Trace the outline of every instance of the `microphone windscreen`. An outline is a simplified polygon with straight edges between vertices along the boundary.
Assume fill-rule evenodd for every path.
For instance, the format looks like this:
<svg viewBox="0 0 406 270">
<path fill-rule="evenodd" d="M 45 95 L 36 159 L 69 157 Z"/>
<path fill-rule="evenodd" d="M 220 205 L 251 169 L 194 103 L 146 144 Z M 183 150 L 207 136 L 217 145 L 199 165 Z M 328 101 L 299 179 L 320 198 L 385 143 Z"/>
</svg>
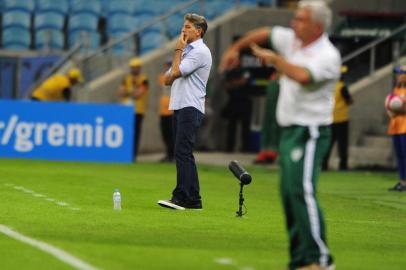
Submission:
<svg viewBox="0 0 406 270">
<path fill-rule="evenodd" d="M 244 184 L 249 184 L 251 181 L 252 180 L 250 175 L 248 173 L 238 162 L 239 161 L 234 160 L 229 163 L 229 168 L 230 170 L 239 181 Z"/>
<path fill-rule="evenodd" d="M 244 169 L 242 168 L 238 162 L 239 161 L 234 160 L 229 163 L 229 168 L 232 173 L 233 173 L 236 178 L 240 179 L 240 175 L 244 173 Z"/>
</svg>

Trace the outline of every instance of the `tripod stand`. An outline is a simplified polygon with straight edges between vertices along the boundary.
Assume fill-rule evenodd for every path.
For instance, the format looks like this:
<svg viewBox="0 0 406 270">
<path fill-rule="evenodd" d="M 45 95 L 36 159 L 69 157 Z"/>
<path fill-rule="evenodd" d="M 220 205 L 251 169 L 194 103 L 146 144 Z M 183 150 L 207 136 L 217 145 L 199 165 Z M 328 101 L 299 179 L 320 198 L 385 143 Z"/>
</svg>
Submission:
<svg viewBox="0 0 406 270">
<path fill-rule="evenodd" d="M 239 207 L 237 212 L 236 213 L 236 217 L 241 217 L 245 214 L 242 209 L 244 205 L 243 189 L 244 185 L 245 184 L 240 183 L 239 201 Z"/>
</svg>

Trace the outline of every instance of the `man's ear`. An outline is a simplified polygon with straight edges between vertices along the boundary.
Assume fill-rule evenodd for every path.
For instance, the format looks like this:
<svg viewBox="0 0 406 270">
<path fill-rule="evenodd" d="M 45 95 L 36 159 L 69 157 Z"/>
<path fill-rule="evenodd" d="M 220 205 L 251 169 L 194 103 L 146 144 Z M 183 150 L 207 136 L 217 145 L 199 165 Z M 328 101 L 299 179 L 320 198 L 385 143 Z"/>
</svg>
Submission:
<svg viewBox="0 0 406 270">
<path fill-rule="evenodd" d="M 196 28 L 198 32 L 200 37 L 202 37 L 203 30 L 200 28 Z"/>
</svg>

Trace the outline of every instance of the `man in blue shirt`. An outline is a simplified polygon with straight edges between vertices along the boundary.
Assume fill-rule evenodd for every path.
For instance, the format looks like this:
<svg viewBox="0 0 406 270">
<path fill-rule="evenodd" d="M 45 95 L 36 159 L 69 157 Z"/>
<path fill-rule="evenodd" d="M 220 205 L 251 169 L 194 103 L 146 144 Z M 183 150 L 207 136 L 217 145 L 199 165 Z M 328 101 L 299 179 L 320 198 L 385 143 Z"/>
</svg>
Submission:
<svg viewBox="0 0 406 270">
<path fill-rule="evenodd" d="M 198 175 L 193 154 L 193 147 L 195 143 L 197 131 L 202 121 L 205 111 L 205 105 L 206 87 L 209 76 L 212 63 L 212 59 L 210 50 L 204 43 L 202 39 L 207 30 L 207 23 L 205 17 L 195 14 L 185 14 L 183 27 L 176 45 L 171 68 L 165 75 L 164 81 L 166 85 L 171 85 L 171 92 L 169 109 L 174 111 L 173 124 L 175 144 L 175 156 L 177 172 L 177 184 L 172 193 L 172 198 L 169 200 L 162 200 L 158 201 L 159 205 L 165 207 L 178 210 L 193 209 L 202 209 Z"/>
</svg>

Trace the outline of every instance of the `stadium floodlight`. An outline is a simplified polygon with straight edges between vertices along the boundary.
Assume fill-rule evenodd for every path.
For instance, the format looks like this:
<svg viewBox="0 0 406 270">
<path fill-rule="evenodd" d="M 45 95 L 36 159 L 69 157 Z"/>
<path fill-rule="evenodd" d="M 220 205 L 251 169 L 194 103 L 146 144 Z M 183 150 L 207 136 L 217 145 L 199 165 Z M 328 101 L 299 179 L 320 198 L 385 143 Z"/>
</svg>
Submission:
<svg viewBox="0 0 406 270">
<path fill-rule="evenodd" d="M 243 194 L 243 189 L 244 185 L 247 185 L 251 183 L 252 179 L 251 175 L 240 165 L 238 161 L 234 160 L 229 163 L 229 169 L 239 181 L 240 182 L 239 203 L 239 207 L 236 213 L 237 218 L 238 217 L 242 217 L 247 211 L 245 206 L 244 203 L 245 200 Z M 245 208 L 245 212 L 242 211 L 243 207 Z"/>
</svg>

